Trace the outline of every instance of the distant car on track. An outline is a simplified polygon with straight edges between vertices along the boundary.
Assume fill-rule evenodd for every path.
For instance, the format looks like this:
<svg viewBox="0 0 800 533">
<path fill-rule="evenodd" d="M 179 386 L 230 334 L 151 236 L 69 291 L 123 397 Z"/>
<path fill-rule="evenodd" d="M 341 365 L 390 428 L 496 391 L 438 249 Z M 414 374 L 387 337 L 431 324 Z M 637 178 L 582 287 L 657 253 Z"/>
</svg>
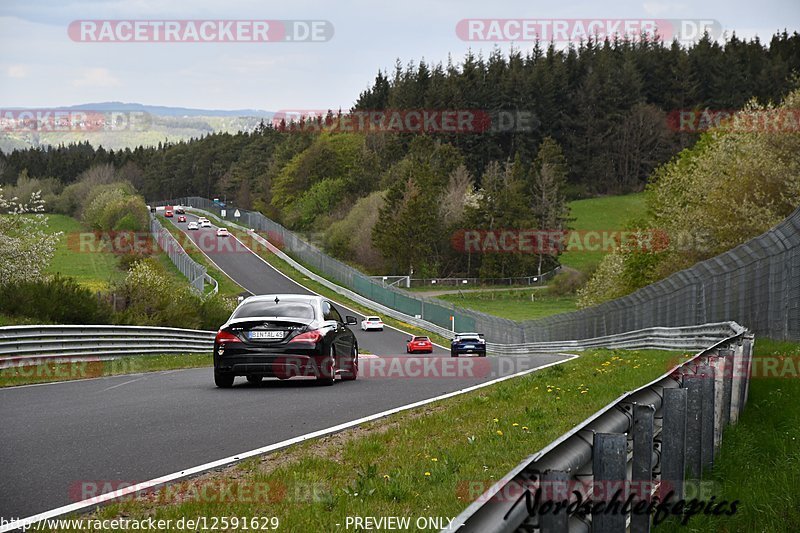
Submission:
<svg viewBox="0 0 800 533">
<path fill-rule="evenodd" d="M 177 218 L 177 222 L 181 223 L 182 222 L 186 222 L 187 220 L 185 216 L 183 215 L 179 215 Z"/>
<path fill-rule="evenodd" d="M 183 206 L 176 206 L 175 211 L 176 214 L 185 214 L 185 210 Z"/>
<path fill-rule="evenodd" d="M 193 221 L 188 223 L 187 228 L 189 230 L 198 230 L 199 228 L 198 223 Z"/>
<path fill-rule="evenodd" d="M 384 325 L 381 318 L 377 316 L 369 316 L 361 321 L 361 328 L 363 331 L 374 330 L 378 330 L 383 331 Z"/>
<path fill-rule="evenodd" d="M 201 220 L 199 223 L 200 227 L 203 228 L 211 228 L 212 226 L 211 222 L 207 220 Z"/>
<path fill-rule="evenodd" d="M 425 336 L 413 336 L 407 343 L 407 353 L 432 353 L 433 349 L 433 345 L 429 338 Z"/>
<path fill-rule="evenodd" d="M 358 375 L 358 347 L 356 338 L 348 326 L 357 324 L 356 316 L 343 317 L 330 301 L 318 295 L 290 295 L 264 295 L 248 297 L 240 304 L 216 335 L 213 352 L 215 385 L 222 388 L 232 387 L 236 376 L 246 376 L 249 383 L 259 383 L 263 377 L 275 377 L 282 379 L 299 376 L 315 377 L 321 384 L 332 385 L 337 377 L 343 380 L 356 380 Z"/>
<path fill-rule="evenodd" d="M 173 217 L 173 211 L 171 210 L 166 210 L 165 213 L 165 217 L 169 218 Z"/>
<path fill-rule="evenodd" d="M 225 237 L 229 236 L 229 233 L 227 229 L 225 228 L 218 228 L 216 232 L 216 236 L 221 237 Z"/>
<path fill-rule="evenodd" d="M 474 354 L 482 357 L 486 357 L 486 344 L 483 334 L 477 333 L 458 333 L 451 342 L 451 357 L 457 357 L 461 354 Z"/>
</svg>

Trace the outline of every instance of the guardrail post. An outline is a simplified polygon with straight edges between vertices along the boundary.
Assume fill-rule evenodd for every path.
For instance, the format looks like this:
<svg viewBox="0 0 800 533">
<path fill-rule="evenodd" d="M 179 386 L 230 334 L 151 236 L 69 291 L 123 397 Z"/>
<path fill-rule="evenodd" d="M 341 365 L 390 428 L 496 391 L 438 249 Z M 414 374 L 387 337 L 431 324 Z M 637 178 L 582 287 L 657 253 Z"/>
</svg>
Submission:
<svg viewBox="0 0 800 533">
<path fill-rule="evenodd" d="M 721 359 L 723 363 L 721 367 L 722 373 L 722 430 L 730 423 L 732 406 L 733 376 L 734 350 L 725 350 L 724 353 L 721 349 L 720 354 L 722 355 Z"/>
<path fill-rule="evenodd" d="M 687 388 L 664 388 L 662 413 L 661 450 L 661 487 L 660 492 L 662 499 L 669 492 L 673 490 L 677 501 L 683 499 L 686 464 L 686 429 L 687 407 Z"/>
<path fill-rule="evenodd" d="M 746 405 L 749 394 L 749 387 L 751 376 L 751 371 L 753 356 L 753 348 L 754 338 L 752 334 L 745 336 L 745 340 L 743 346 L 744 365 L 743 384 L 743 398 L 740 403 L 740 410 Z"/>
<path fill-rule="evenodd" d="M 701 377 L 702 395 L 702 438 L 701 457 L 703 470 L 709 469 L 713 466 L 714 456 L 715 428 L 715 369 L 711 366 L 702 366 L 698 369 L 698 373 Z"/>
<path fill-rule="evenodd" d="M 592 533 L 623 533 L 626 528 L 626 515 L 620 511 L 627 497 L 626 483 L 627 479 L 627 439 L 624 434 L 612 433 L 595 433 L 592 457 L 593 465 L 593 487 L 596 492 L 598 488 L 602 491 L 601 498 L 593 497 L 597 500 L 602 500 L 606 502 L 606 506 L 604 510 L 598 513 L 592 513 Z M 609 508 L 616 505 L 616 512 L 608 512 Z"/>
<path fill-rule="evenodd" d="M 710 370 L 714 371 L 713 384 L 713 389 L 714 405 L 712 422 L 713 430 L 712 434 L 713 447 L 714 453 L 721 446 L 722 432 L 724 427 L 723 414 L 724 392 L 724 375 L 725 357 L 721 355 L 725 353 L 725 349 L 720 349 L 717 356 L 709 357 Z"/>
<path fill-rule="evenodd" d="M 702 378 L 691 371 L 683 375 L 683 384 L 687 391 L 686 443 L 686 464 L 688 472 L 688 476 L 694 479 L 700 478 L 702 473 L 702 460 L 701 456 L 702 440 Z"/>
<path fill-rule="evenodd" d="M 732 376 L 731 393 L 730 418 L 729 419 L 731 424 L 737 423 L 742 406 L 746 376 L 744 374 L 746 367 L 746 363 L 744 355 L 749 343 L 748 339 L 744 338 L 742 344 L 735 347 L 732 358 L 732 367 L 731 372 Z"/>
<path fill-rule="evenodd" d="M 653 458 L 654 417 L 655 410 L 652 405 L 636 404 L 634 408 L 633 426 L 632 430 L 633 444 L 632 471 L 631 477 L 633 492 L 635 496 L 633 503 L 641 501 L 649 502 L 651 498 L 653 475 L 652 476 Z M 645 513 L 631 513 L 630 533 L 650 533 L 650 515 Z"/>
<path fill-rule="evenodd" d="M 557 502 L 569 500 L 571 495 L 568 485 L 569 483 L 569 475 L 564 471 L 548 470 L 541 477 L 540 487 L 545 501 L 550 500 Z M 569 515 L 566 509 L 560 509 L 558 513 L 550 512 L 542 514 L 540 518 L 540 533 L 567 533 L 569 529 L 568 525 L 569 521 Z"/>
</svg>

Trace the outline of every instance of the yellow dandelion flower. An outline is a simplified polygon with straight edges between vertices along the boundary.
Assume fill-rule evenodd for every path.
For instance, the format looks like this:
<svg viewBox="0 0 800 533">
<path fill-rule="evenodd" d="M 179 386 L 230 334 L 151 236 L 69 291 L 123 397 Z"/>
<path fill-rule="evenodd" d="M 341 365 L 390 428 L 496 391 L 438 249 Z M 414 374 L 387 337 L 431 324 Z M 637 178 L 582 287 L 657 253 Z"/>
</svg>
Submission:
<svg viewBox="0 0 800 533">
<path fill-rule="evenodd" d="M 431 476 L 431 473 L 427 471 L 423 474 L 426 476 Z"/>
<path fill-rule="evenodd" d="M 516 427 L 520 425 L 517 423 L 513 423 L 512 426 L 515 427 Z"/>
<path fill-rule="evenodd" d="M 496 431 L 497 435 L 502 436 L 503 434 L 504 433 L 500 430 L 498 430 Z"/>
</svg>

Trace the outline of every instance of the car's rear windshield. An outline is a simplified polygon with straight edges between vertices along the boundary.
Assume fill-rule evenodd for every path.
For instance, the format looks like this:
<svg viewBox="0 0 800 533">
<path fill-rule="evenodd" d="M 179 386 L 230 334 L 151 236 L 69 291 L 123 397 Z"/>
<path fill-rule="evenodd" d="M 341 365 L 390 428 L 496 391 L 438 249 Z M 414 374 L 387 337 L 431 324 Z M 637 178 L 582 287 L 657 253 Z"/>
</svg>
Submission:
<svg viewBox="0 0 800 533">
<path fill-rule="evenodd" d="M 313 319 L 315 316 L 313 307 L 309 304 L 300 302 L 282 302 L 276 303 L 272 301 L 262 301 L 243 304 L 234 314 L 231 318 L 268 317 L 285 317 L 294 318 Z"/>
<path fill-rule="evenodd" d="M 414 337 L 414 341 L 426 341 L 430 339 L 427 337 Z"/>
<path fill-rule="evenodd" d="M 380 318 L 378 317 L 367 317 L 367 320 L 370 321 L 380 321 Z"/>
</svg>

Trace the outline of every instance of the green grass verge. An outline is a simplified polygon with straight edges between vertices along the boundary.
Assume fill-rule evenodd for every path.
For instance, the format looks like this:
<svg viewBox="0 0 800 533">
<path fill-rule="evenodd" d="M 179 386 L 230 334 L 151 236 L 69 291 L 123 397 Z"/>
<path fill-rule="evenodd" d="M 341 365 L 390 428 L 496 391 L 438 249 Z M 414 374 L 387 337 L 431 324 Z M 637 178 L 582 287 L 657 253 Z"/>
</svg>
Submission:
<svg viewBox="0 0 800 533">
<path fill-rule="evenodd" d="M 187 368 L 212 366 L 212 354 L 166 354 L 160 355 L 126 356 L 115 359 L 103 361 L 88 361 L 69 363 L 53 363 L 49 362 L 36 365 L 0 369 L 0 387 L 7 387 L 48 382 L 73 380 L 115 375 L 160 371 Z"/>
<path fill-rule="evenodd" d="M 476 293 L 450 294 L 436 296 L 436 298 L 452 303 L 458 306 L 472 309 L 497 316 L 518 321 L 528 320 L 576 310 L 576 298 L 572 296 L 550 296 L 546 291 L 537 289 L 529 290 L 501 290 Z"/>
<path fill-rule="evenodd" d="M 781 378 L 752 377 L 750 385 L 748 402 L 737 424 L 728 427 L 724 434 L 721 449 L 715 459 L 714 468 L 703 480 L 710 482 L 716 501 L 740 501 L 737 513 L 732 516 L 719 516 L 695 515 L 685 527 L 673 522 L 660 525 L 659 530 L 684 532 L 729 531 L 756 531 L 783 532 L 796 531 L 800 522 L 800 494 L 797 490 L 800 474 L 800 376 L 794 374 Z M 791 356 L 796 363 L 800 354 L 800 344 L 756 339 L 754 357 L 760 359 L 778 356 Z M 754 369 L 761 368 L 756 362 Z"/>
<path fill-rule="evenodd" d="M 622 231 L 630 220 L 644 216 L 646 212 L 645 193 L 635 193 L 626 195 L 610 196 L 573 201 L 569 203 L 571 216 L 575 220 L 570 224 L 574 230 L 595 230 Z M 570 251 L 561 255 L 559 261 L 564 265 L 585 272 L 590 272 L 601 260 L 608 251 Z"/>
<path fill-rule="evenodd" d="M 343 528 L 346 516 L 456 516 L 478 495 L 470 491 L 470 481 L 487 487 L 527 457 L 623 393 L 662 375 L 675 353 L 655 351 L 592 350 L 564 364 L 507 381 L 302 444 L 199 477 L 187 485 L 100 508 L 92 514 L 91 518 L 148 517 L 159 519 L 204 516 L 277 516 L 284 531 L 332 531 Z M 217 499 L 213 487 L 232 486 L 232 498 Z M 269 501 L 252 497 L 254 488 L 268 488 Z M 204 492 L 196 487 L 212 487 L 212 492 Z M 242 498 L 234 496 L 241 488 Z"/>
<path fill-rule="evenodd" d="M 88 230 L 79 221 L 69 216 L 57 214 L 47 214 L 48 223 L 47 228 L 50 233 L 61 232 L 52 260 L 46 271 L 49 275 L 58 273 L 62 275 L 75 278 L 78 283 L 94 291 L 100 291 L 107 290 L 111 284 L 124 278 L 125 272 L 120 269 L 119 256 L 109 251 L 83 252 L 78 249 L 79 241 L 79 234 Z"/>
<path fill-rule="evenodd" d="M 198 263 L 206 267 L 208 274 L 218 282 L 218 294 L 227 297 L 235 297 L 246 291 L 229 277 L 212 264 L 191 239 L 187 238 L 186 234 L 179 229 L 165 218 L 159 215 L 162 226 L 168 230 L 178 241 L 190 257 Z"/>
</svg>

